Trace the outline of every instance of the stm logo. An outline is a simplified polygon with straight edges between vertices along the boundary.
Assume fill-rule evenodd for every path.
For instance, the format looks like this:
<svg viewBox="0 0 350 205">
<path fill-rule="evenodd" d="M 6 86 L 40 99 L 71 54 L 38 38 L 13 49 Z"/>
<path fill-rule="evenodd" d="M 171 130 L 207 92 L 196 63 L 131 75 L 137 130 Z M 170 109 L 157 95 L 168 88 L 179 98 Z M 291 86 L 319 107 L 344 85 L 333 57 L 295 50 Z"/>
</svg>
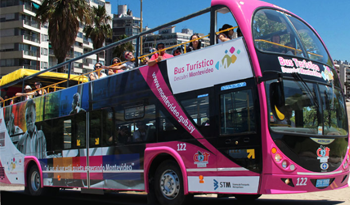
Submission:
<svg viewBox="0 0 350 205">
<path fill-rule="evenodd" d="M 213 178 L 214 185 L 214 189 L 215 191 L 218 187 L 218 181 L 214 179 Z"/>
</svg>

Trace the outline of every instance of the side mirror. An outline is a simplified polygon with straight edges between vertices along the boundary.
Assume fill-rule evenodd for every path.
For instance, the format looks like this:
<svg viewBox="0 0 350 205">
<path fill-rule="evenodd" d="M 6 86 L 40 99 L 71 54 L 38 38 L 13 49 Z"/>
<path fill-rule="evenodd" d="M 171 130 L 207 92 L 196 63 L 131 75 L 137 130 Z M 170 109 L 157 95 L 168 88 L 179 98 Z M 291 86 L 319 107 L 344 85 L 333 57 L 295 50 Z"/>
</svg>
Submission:
<svg viewBox="0 0 350 205">
<path fill-rule="evenodd" d="M 270 84 L 270 91 L 269 89 L 270 95 L 270 103 L 271 109 L 277 117 L 281 120 L 285 119 L 284 118 L 284 115 L 278 109 L 285 106 L 285 98 L 284 91 L 283 80 L 281 79 L 280 78 L 278 82 L 274 82 Z"/>
</svg>

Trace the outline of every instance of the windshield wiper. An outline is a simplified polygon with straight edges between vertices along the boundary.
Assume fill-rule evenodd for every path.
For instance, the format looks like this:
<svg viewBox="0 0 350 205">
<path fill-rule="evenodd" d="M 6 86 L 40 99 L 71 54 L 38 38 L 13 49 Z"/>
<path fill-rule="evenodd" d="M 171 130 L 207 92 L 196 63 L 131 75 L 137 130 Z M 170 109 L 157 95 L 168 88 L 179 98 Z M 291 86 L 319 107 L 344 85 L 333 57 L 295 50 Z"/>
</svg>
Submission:
<svg viewBox="0 0 350 205">
<path fill-rule="evenodd" d="M 316 105 L 318 111 L 320 107 L 321 106 L 319 106 L 317 98 L 315 93 L 313 92 L 312 91 L 305 81 L 304 80 L 299 73 L 292 73 L 292 76 L 296 78 L 296 79 L 300 81 L 306 90 L 308 94 L 309 96 L 310 94 L 311 99 L 313 99 L 315 105 Z"/>
</svg>

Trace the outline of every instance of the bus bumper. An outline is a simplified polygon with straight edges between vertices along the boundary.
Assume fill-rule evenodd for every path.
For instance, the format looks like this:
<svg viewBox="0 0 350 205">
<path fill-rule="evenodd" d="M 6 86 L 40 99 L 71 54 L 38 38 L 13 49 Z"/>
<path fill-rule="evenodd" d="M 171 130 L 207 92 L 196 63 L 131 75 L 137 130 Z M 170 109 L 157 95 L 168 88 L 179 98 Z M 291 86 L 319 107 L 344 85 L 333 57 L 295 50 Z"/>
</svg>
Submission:
<svg viewBox="0 0 350 205">
<path fill-rule="evenodd" d="M 348 187 L 349 177 L 349 172 L 341 172 L 341 173 L 329 175 L 319 175 L 315 174 L 315 175 L 310 174 L 304 175 L 297 174 L 297 175 L 285 175 L 273 174 L 275 175 L 267 174 L 263 175 L 261 183 L 260 194 L 279 194 L 298 193 L 302 193 L 319 191 L 334 190 Z"/>
</svg>

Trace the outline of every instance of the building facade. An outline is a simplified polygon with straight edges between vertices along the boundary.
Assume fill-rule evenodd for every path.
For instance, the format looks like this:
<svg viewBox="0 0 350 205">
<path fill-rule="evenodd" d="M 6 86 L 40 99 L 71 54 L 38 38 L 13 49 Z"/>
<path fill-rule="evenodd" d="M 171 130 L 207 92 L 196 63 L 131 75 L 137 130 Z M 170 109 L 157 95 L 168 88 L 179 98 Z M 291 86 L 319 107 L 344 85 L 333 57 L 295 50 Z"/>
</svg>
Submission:
<svg viewBox="0 0 350 205">
<path fill-rule="evenodd" d="M 133 15 L 132 11 L 127 9 L 127 5 L 118 5 L 118 14 L 113 14 L 113 25 L 112 23 L 113 34 L 112 41 L 107 43 L 110 43 L 118 41 L 122 35 L 131 36 L 136 35 L 140 33 L 140 18 L 138 17 L 133 16 Z M 114 48 L 107 50 L 106 61 L 107 63 L 110 62 L 113 57 Z M 133 44 L 135 51 L 136 49 L 136 40 L 133 40 L 132 44 Z M 121 59 L 124 60 L 126 59 Z"/>
<path fill-rule="evenodd" d="M 339 60 L 334 60 L 334 62 L 333 62 L 336 69 L 339 77 L 340 79 L 341 84 L 343 88 L 344 96 L 345 94 L 346 98 L 350 100 L 350 64 L 347 60 L 343 61 Z"/>
<path fill-rule="evenodd" d="M 0 0 L 0 67 L 0 78 L 5 75 L 18 69 L 23 68 L 38 70 L 43 70 L 58 64 L 57 60 L 53 53 L 48 36 L 48 24 L 41 24 L 35 18 L 37 9 L 41 6 L 41 0 Z M 67 54 L 67 59 L 69 59 L 80 56 L 93 49 L 91 40 L 84 38 L 84 32 L 83 34 L 84 25 L 81 23 L 75 43 Z M 96 61 L 96 54 L 85 59 L 75 62 L 73 66 L 72 73 L 79 74 L 92 71 L 93 65 Z M 102 6 L 105 4 L 105 0 L 85 0 L 89 5 L 97 7 L 98 5 Z M 102 55 L 99 60 L 104 61 L 104 57 Z"/>
</svg>

